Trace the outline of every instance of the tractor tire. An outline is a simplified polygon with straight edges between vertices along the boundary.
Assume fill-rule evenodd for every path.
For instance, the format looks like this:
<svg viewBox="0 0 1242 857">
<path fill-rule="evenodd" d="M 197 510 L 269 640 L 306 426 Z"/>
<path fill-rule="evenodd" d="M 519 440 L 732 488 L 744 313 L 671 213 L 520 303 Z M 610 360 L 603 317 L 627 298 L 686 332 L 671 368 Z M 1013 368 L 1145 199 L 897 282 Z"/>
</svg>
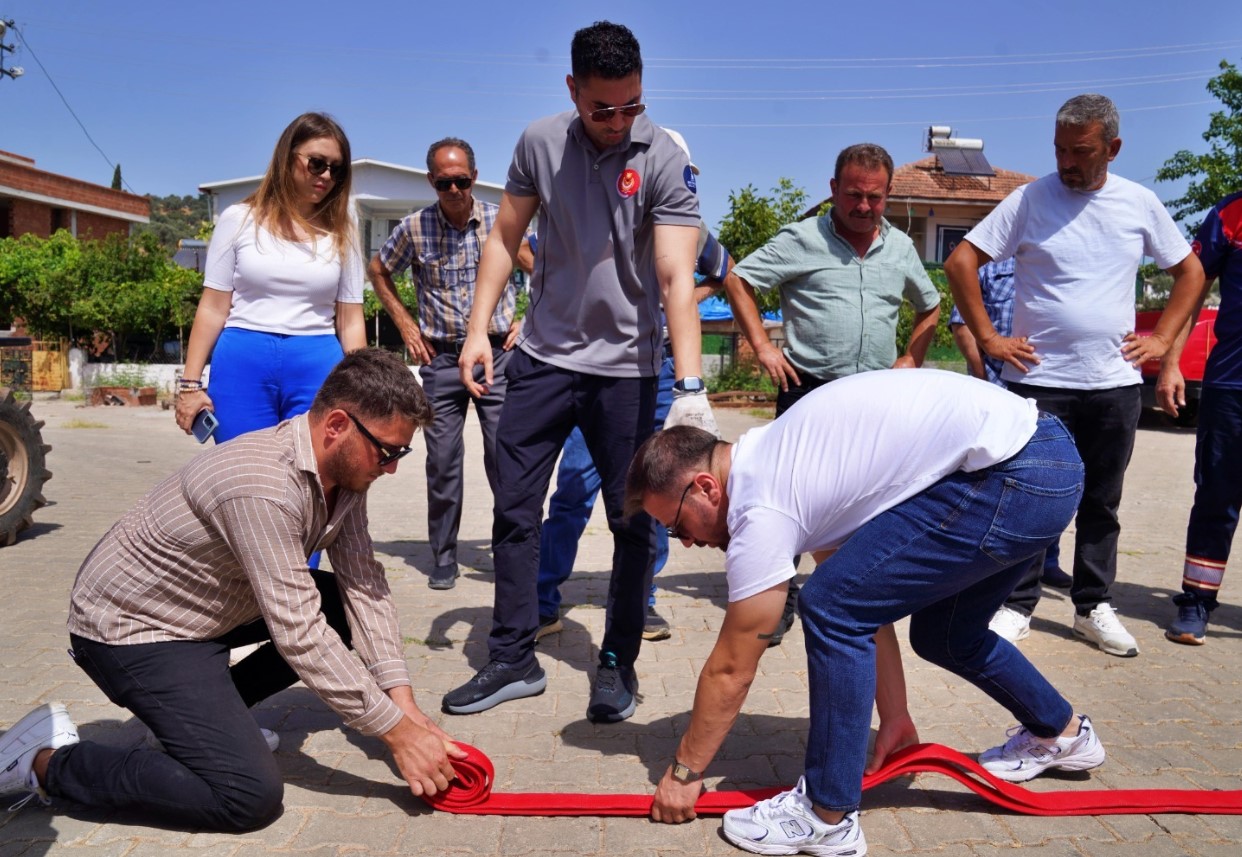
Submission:
<svg viewBox="0 0 1242 857">
<path fill-rule="evenodd" d="M 44 423 L 32 418 L 29 402 L 18 403 L 9 389 L 0 387 L 0 547 L 12 545 L 20 532 L 32 526 L 34 512 L 47 503 L 42 493 L 43 484 L 53 475 L 45 468 L 45 455 L 52 447 L 43 443 L 40 431 Z"/>
</svg>

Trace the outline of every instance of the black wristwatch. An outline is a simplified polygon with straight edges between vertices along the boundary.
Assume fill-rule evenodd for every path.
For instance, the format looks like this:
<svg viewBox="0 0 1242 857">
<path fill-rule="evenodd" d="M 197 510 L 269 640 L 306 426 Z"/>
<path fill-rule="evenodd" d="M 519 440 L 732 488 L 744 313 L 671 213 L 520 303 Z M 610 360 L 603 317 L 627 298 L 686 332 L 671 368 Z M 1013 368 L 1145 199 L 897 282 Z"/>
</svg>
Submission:
<svg viewBox="0 0 1242 857">
<path fill-rule="evenodd" d="M 697 781 L 701 779 L 703 775 L 701 772 L 696 772 L 675 759 L 672 768 L 672 777 L 681 784 L 689 784 Z"/>
<path fill-rule="evenodd" d="M 704 391 L 705 386 L 701 378 L 697 376 L 687 376 L 674 382 L 673 389 L 674 393 L 685 394 L 698 393 Z"/>
</svg>

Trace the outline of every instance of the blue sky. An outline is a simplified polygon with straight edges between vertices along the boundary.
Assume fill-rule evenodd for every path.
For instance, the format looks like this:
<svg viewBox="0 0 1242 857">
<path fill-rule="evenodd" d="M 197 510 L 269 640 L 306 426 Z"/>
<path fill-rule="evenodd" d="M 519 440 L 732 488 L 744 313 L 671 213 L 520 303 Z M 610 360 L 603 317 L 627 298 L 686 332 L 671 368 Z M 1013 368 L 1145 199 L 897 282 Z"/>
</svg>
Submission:
<svg viewBox="0 0 1242 857">
<path fill-rule="evenodd" d="M 445 135 L 463 136 L 475 146 L 481 179 L 502 182 L 518 134 L 531 119 L 571 107 L 564 83 L 573 30 L 605 17 L 633 29 L 643 48 L 645 97 L 654 120 L 683 132 L 702 171 L 699 186 L 704 218 L 714 227 L 726 212 L 728 193 L 750 183 L 765 192 L 786 176 L 818 200 L 825 196 L 835 154 L 845 145 L 866 140 L 886 146 L 898 164 L 921 158 L 927 125 L 949 124 L 958 136 L 983 138 L 992 165 L 1039 175 L 1052 171 L 1052 117 L 1064 99 L 1086 90 L 1108 93 L 1121 108 L 1123 148 L 1113 171 L 1149 185 L 1165 200 L 1178 195 L 1179 186 L 1153 183 L 1156 169 L 1179 148 L 1201 151 L 1209 112 L 1219 106 L 1204 89 L 1221 60 L 1242 61 L 1242 5 L 1115 0 L 959 3 L 752 2 L 514 3 L 238 2 L 0 0 L 0 17 L 15 20 L 30 49 L 12 32 L 4 40 L 19 47 L 4 63 L 26 68 L 20 80 L 0 79 L 0 149 L 32 157 L 44 169 L 108 185 L 113 171 L 62 102 L 53 82 L 108 159 L 121 163 L 127 186 L 140 194 L 194 194 L 200 183 L 262 173 L 280 130 L 299 112 L 324 109 L 337 117 L 349 135 L 355 156 L 419 166 L 429 143 Z"/>
</svg>

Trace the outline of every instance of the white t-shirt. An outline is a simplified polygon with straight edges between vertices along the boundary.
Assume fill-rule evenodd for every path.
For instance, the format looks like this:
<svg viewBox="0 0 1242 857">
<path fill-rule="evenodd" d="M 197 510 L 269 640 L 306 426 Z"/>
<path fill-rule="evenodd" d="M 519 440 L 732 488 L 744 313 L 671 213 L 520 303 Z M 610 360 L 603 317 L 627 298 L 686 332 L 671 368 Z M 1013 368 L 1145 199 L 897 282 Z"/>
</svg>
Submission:
<svg viewBox="0 0 1242 857">
<path fill-rule="evenodd" d="M 1006 364 L 1001 375 L 1007 381 L 1070 389 L 1108 389 L 1141 383 L 1140 371 L 1126 362 L 1121 352 L 1123 338 L 1135 329 L 1135 276 L 1143 256 L 1151 256 L 1163 270 L 1178 264 L 1191 252 L 1187 241 L 1154 193 L 1138 184 L 1110 173 L 1102 189 L 1087 192 L 1070 189 L 1053 173 L 1014 191 L 966 236 L 966 240 L 996 260 L 1016 256 L 1013 337 L 1028 337 L 1041 363 L 1025 374 Z"/>
<path fill-rule="evenodd" d="M 993 384 L 954 373 L 928 369 L 898 369 L 867 372 L 838 379 L 810 393 L 773 423 L 746 432 L 735 445 L 727 488 L 729 501 L 727 524 L 730 537 L 725 563 L 730 602 L 747 598 L 794 576 L 794 556 L 839 547 L 863 524 L 954 472 L 979 470 L 1008 459 L 1020 451 L 1034 434 L 1038 413 L 1035 401 L 1016 396 Z"/>
<path fill-rule="evenodd" d="M 249 205 L 239 204 L 228 207 L 218 219 L 208 250 L 204 274 L 205 287 L 233 293 L 232 304 L 225 326 L 286 335 L 335 334 L 335 303 L 363 303 L 363 273 L 361 256 L 355 248 L 343 265 L 330 237 L 321 237 L 314 242 L 290 242 L 277 237 L 264 227 L 256 227 Z"/>
</svg>

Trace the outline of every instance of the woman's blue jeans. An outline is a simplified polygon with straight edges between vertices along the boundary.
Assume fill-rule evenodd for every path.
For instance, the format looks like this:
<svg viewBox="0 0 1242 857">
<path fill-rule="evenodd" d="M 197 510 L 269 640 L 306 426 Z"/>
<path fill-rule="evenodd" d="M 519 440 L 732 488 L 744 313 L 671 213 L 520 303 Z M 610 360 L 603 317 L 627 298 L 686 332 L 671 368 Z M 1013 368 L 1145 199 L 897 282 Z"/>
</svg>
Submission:
<svg viewBox="0 0 1242 857">
<path fill-rule="evenodd" d="M 859 805 L 876 682 L 874 636 L 880 627 L 911 615 L 910 643 L 917 655 L 966 679 L 1011 712 L 1020 723 L 1042 738 L 1060 734 L 1074 713 L 1072 707 L 1015 647 L 988 629 L 989 620 L 1029 565 L 1037 561 L 1073 518 L 1083 487 L 1083 468 L 1072 437 L 1057 418 L 1041 414 L 1034 436 L 1016 456 L 982 471 L 954 473 L 867 523 L 816 569 L 802 589 L 800 601 L 808 659 L 810 694 L 810 729 L 806 759 L 807 792 L 815 804 L 831 810 L 851 811 Z"/>
</svg>

